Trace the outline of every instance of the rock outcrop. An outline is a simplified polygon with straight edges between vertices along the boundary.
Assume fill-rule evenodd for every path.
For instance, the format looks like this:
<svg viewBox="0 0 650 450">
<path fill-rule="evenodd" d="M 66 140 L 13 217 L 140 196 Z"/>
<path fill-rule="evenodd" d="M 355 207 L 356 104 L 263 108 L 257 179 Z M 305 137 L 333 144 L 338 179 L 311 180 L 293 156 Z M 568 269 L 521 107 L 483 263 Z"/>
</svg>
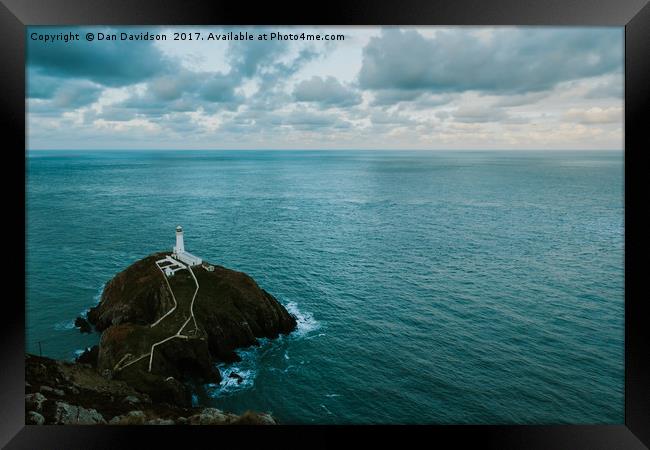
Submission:
<svg viewBox="0 0 650 450">
<path fill-rule="evenodd" d="M 274 297 L 263 289 L 248 275 L 223 267 L 206 264 L 193 267 L 193 275 L 187 270 L 180 270 L 167 279 L 155 263 L 170 253 L 156 253 L 136 262 L 118 274 L 106 284 L 99 304 L 87 313 L 88 320 L 102 335 L 95 362 L 99 371 L 130 382 L 157 399 L 172 395 L 178 401 L 189 401 L 189 395 L 173 384 L 190 380 L 201 383 L 220 381 L 220 374 L 215 368 L 215 361 L 231 362 L 238 360 L 235 349 L 258 344 L 258 338 L 275 338 L 296 329 L 296 320 Z M 159 343 L 151 355 L 153 343 Z"/>
<path fill-rule="evenodd" d="M 27 355 L 26 424 L 165 424 L 178 423 L 197 424 L 276 423 L 270 415 L 248 412 L 239 416 L 211 408 L 192 408 L 192 393 L 206 383 L 217 383 L 222 379 L 215 363 L 238 361 L 235 349 L 259 344 L 258 338 L 274 338 L 295 330 L 297 320 L 271 295 L 246 274 L 206 263 L 188 270 L 180 270 L 170 277 L 165 276 L 156 263 L 171 253 L 156 253 L 136 262 L 112 278 L 106 285 L 98 305 L 87 312 L 87 320 L 80 316 L 74 323 L 83 332 L 95 330 L 102 333 L 99 344 L 88 349 L 74 363 Z"/>
<path fill-rule="evenodd" d="M 90 322 L 85 318 L 81 316 L 79 316 L 75 319 L 74 326 L 78 328 L 79 328 L 81 333 L 90 333 L 92 332 L 92 328 Z"/>
<path fill-rule="evenodd" d="M 26 373 L 25 423 L 35 425 L 93 425 L 98 424 L 121 425 L 195 425 L 276 424 L 276 420 L 269 414 L 248 411 L 240 415 L 225 412 L 215 408 L 195 407 L 185 407 L 169 401 L 157 401 L 121 380 L 109 380 L 102 376 L 89 364 L 58 360 L 27 354 L 25 362 Z"/>
</svg>

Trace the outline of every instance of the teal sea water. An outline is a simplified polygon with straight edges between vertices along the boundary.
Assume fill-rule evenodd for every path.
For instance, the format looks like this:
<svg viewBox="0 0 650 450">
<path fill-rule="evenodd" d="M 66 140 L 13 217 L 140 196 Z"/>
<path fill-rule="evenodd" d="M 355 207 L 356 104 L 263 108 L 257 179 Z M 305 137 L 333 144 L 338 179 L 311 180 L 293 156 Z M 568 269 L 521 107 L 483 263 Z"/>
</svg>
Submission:
<svg viewBox="0 0 650 450">
<path fill-rule="evenodd" d="M 623 423 L 624 406 L 624 205 L 622 152 L 460 152 L 280 151 L 77 152 L 30 152 L 27 156 L 26 350 L 53 357 L 73 359 L 75 352 L 97 342 L 98 335 L 81 335 L 72 323 L 75 317 L 96 303 L 104 283 L 135 260 L 173 246 L 175 225 L 184 225 L 186 249 L 210 261 L 250 274 L 299 318 L 299 328 L 293 334 L 241 352 L 242 362 L 219 366 L 224 374 L 236 371 L 245 378 L 239 386 L 233 379 L 208 387 L 209 397 L 196 400 L 240 413 L 247 409 L 270 411 L 284 423 Z"/>
</svg>

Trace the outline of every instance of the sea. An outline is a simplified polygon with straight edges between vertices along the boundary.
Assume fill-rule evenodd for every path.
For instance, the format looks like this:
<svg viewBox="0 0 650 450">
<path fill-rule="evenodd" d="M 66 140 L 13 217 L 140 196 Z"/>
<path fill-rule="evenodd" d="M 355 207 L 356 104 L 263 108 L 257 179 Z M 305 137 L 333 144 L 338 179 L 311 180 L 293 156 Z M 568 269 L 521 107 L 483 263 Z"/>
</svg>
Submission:
<svg viewBox="0 0 650 450">
<path fill-rule="evenodd" d="M 225 381 L 207 386 L 194 403 L 239 413 L 249 410 L 270 412 L 283 424 L 620 424 L 624 422 L 624 155 L 622 151 L 154 151 L 29 151 L 26 155 L 26 352 L 70 360 L 100 339 L 97 334 L 80 334 L 73 321 L 98 302 L 103 286 L 112 276 L 140 258 L 173 248 L 177 224 L 184 227 L 186 249 L 210 262 L 248 273 L 297 317 L 297 331 L 275 340 L 262 340 L 259 347 L 238 349 L 241 362 L 218 365 Z M 243 377 L 241 382 L 227 376 L 233 372 Z"/>
</svg>

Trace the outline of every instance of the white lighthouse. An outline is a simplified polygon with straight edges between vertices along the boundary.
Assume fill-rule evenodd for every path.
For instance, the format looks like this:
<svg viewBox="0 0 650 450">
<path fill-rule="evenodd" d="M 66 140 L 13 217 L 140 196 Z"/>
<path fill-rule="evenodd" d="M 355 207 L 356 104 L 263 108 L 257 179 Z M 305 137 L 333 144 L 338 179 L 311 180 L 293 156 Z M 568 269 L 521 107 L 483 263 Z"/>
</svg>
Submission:
<svg viewBox="0 0 650 450">
<path fill-rule="evenodd" d="M 190 252 L 185 251 L 184 244 L 183 230 L 180 225 L 176 227 L 176 244 L 173 249 L 173 253 L 172 256 L 178 260 L 191 266 L 197 265 L 202 263 L 202 259 L 189 253 Z"/>
<path fill-rule="evenodd" d="M 176 227 L 176 245 L 174 248 L 174 253 L 184 253 L 185 249 L 184 248 L 183 229 L 180 225 Z"/>
</svg>

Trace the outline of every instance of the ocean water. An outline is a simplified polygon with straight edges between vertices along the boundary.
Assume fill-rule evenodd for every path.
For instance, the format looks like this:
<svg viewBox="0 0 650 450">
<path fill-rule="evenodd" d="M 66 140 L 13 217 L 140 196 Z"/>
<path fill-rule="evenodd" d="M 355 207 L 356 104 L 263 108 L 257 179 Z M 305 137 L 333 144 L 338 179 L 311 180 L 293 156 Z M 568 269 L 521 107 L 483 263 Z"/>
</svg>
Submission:
<svg viewBox="0 0 650 450">
<path fill-rule="evenodd" d="M 241 352 L 242 362 L 219 366 L 226 379 L 196 401 L 239 413 L 248 409 L 271 411 L 282 423 L 330 424 L 425 423 L 622 423 L 624 418 L 624 205 L 622 152 L 504 152 L 243 151 L 31 152 L 27 154 L 26 350 L 58 358 L 74 358 L 75 352 L 98 341 L 98 335 L 82 335 L 71 325 L 75 317 L 96 303 L 104 283 L 120 270 L 152 252 L 172 249 L 175 225 L 183 224 L 187 249 L 209 261 L 249 273 L 300 319 L 297 332 Z M 244 378 L 240 384 L 227 376 L 233 370 Z"/>
</svg>

